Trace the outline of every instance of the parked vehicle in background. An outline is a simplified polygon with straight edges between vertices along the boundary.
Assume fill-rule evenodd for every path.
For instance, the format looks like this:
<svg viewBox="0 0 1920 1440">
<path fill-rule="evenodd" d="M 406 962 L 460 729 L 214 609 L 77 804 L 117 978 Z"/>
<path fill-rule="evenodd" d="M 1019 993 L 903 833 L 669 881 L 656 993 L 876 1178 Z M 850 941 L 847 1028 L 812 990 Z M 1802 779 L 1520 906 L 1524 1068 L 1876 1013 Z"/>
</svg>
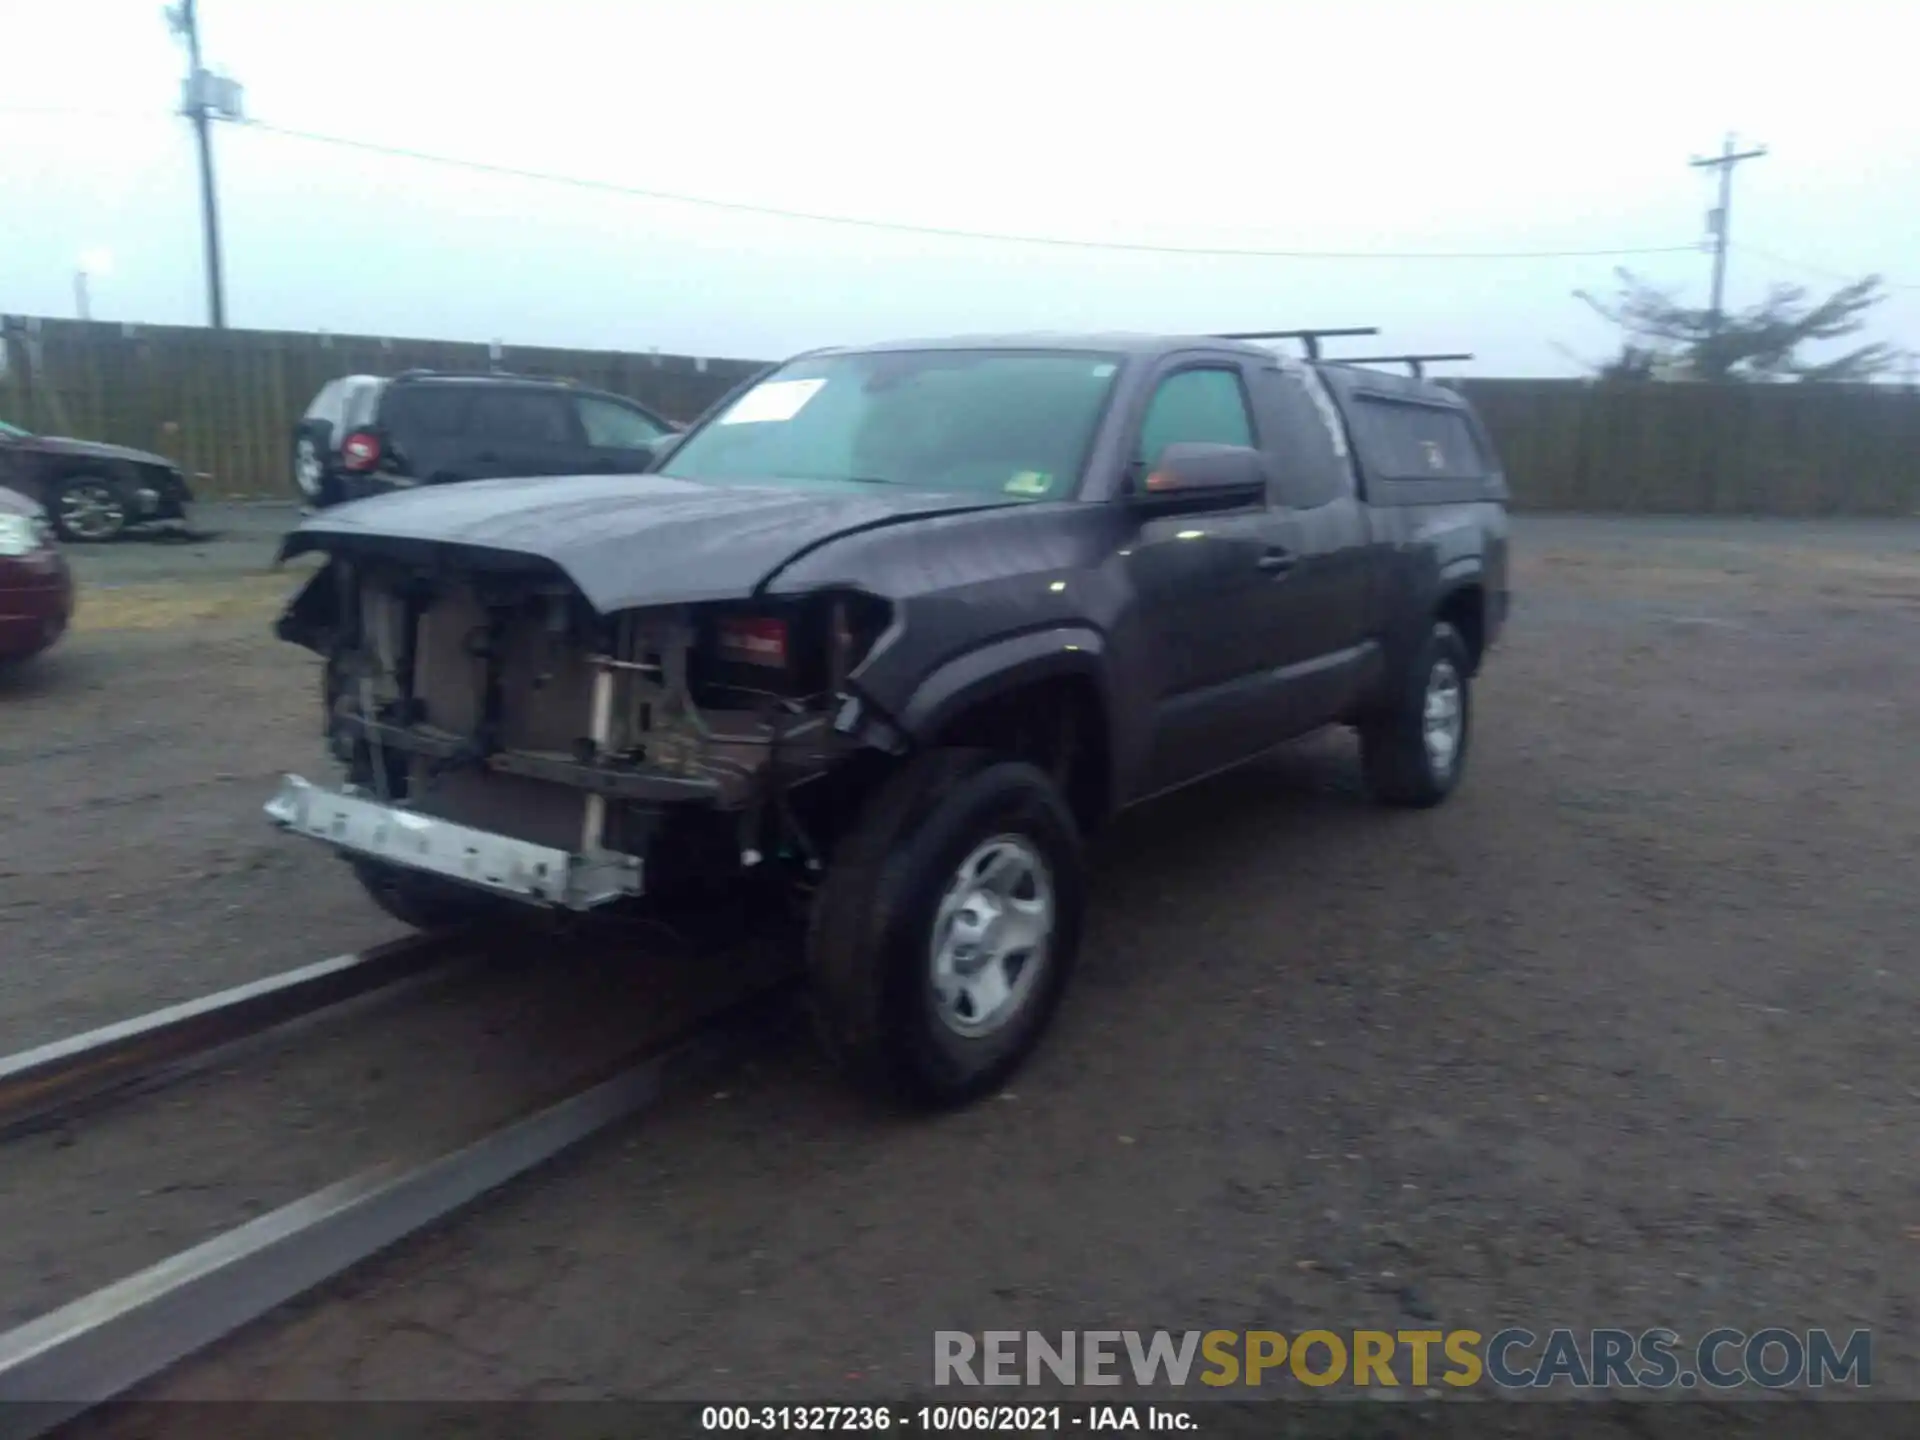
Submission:
<svg viewBox="0 0 1920 1440">
<path fill-rule="evenodd" d="M 1333 724 L 1353 728 L 1371 794 L 1395 807 L 1437 806 L 1460 783 L 1471 735 L 1470 686 L 1502 629 L 1509 602 L 1507 486 L 1489 437 L 1462 395 L 1421 378 L 1290 357 L 1228 337 L 1032 336 L 835 349 L 798 357 L 711 412 L 647 476 L 559 478 L 385 498 L 303 522 L 281 550 L 329 557 L 284 613 L 277 633 L 326 659 L 325 726 L 345 787 L 288 777 L 267 811 L 277 823 L 341 851 L 378 903 L 407 922 L 434 926 L 515 902 L 573 911 L 753 886 L 805 908 L 809 979 L 828 1049 L 865 1083 L 935 1105 L 976 1098 L 1007 1077 L 1042 1034 L 1076 956 L 1086 889 L 1082 839 L 1112 815 Z"/>
<path fill-rule="evenodd" d="M 316 509 L 401 488 L 489 478 L 640 472 L 652 462 L 658 445 L 681 427 L 629 399 L 555 380 L 495 374 L 477 375 L 413 370 L 391 378 L 359 375 L 330 380 L 313 399 L 292 437 L 292 480 L 307 505 Z"/>
<path fill-rule="evenodd" d="M 187 519 L 194 498 L 184 474 L 174 462 L 156 454 L 84 439 L 36 435 L 0 420 L 0 484 L 42 504 L 60 538 L 76 542 L 99 542 L 117 539 L 130 528 Z"/>
<path fill-rule="evenodd" d="M 14 664 L 47 650 L 63 636 L 73 611 L 73 584 L 69 568 L 55 543 L 52 526 L 39 502 L 17 491 L 0 488 L 0 665 Z"/>
</svg>

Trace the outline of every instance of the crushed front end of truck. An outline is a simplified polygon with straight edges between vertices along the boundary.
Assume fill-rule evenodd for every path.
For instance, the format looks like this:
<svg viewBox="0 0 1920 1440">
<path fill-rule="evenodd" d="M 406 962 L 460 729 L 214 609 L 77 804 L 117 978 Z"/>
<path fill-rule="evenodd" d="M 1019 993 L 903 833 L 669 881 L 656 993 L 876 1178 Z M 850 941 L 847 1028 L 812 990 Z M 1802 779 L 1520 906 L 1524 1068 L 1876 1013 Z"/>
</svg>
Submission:
<svg viewBox="0 0 1920 1440">
<path fill-rule="evenodd" d="M 822 593 L 777 602 L 752 598 L 597 609 L 562 569 L 537 557 L 449 544 L 321 543 L 329 558 L 282 614 L 275 633 L 324 657 L 326 740 L 347 774 L 337 787 L 288 774 L 265 810 L 274 823 L 356 859 L 551 909 L 586 912 L 658 892 L 728 880 L 773 859 L 817 870 L 796 796 L 875 743 L 875 727 L 846 681 L 889 623 L 887 603 L 860 592 Z"/>
</svg>

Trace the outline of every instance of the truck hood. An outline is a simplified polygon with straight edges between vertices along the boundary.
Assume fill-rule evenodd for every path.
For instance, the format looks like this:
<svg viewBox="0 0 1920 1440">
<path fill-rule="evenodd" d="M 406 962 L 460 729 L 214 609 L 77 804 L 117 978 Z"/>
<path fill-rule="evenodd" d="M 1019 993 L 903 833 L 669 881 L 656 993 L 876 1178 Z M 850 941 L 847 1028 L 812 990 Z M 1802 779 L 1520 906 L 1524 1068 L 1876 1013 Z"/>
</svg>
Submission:
<svg viewBox="0 0 1920 1440">
<path fill-rule="evenodd" d="M 533 557 L 559 568 L 601 614 L 657 604 L 683 604 L 744 597 L 797 555 L 841 535 L 905 520 L 1024 503 L 994 494 L 973 497 L 878 484 L 771 481 L 763 484 L 711 484 L 644 474 L 474 481 L 415 488 L 363 499 L 309 518 L 283 539 L 280 560 L 306 553 L 392 552 L 439 544 Z"/>
</svg>

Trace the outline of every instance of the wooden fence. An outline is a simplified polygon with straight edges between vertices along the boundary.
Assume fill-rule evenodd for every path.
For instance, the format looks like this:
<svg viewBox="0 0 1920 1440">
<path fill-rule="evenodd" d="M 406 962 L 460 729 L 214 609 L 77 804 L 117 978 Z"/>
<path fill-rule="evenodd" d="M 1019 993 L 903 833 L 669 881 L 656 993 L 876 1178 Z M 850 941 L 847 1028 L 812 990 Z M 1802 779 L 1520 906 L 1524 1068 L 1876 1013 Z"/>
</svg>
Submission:
<svg viewBox="0 0 1920 1440">
<path fill-rule="evenodd" d="M 560 378 L 637 399 L 670 418 L 688 421 L 762 365 L 758 362 L 368 337 L 11 318 L 4 320 L 4 364 L 0 366 L 0 418 L 37 433 L 79 435 L 160 453 L 183 465 L 203 498 L 291 498 L 291 428 L 326 380 L 349 374 L 394 374 L 412 367 L 472 372 L 495 370 Z"/>
<path fill-rule="evenodd" d="M 204 497 L 290 497 L 289 451 L 291 426 L 326 379 L 350 373 L 395 373 L 410 366 L 560 376 L 634 398 L 678 419 L 690 419 L 761 366 L 757 361 L 342 336 L 13 318 L 0 336 L 0 418 L 33 430 L 97 438 L 167 454 L 199 478 L 195 486 Z M 1496 379 L 1459 381 L 1493 431 L 1521 508 L 1559 511 L 1878 516 L 1920 514 L 1920 392 L 1888 386 L 1641 384 Z"/>
<path fill-rule="evenodd" d="M 1458 382 L 1488 423 L 1521 506 L 1535 510 L 1718 514 L 1901 516 L 1920 514 L 1920 391 L 1887 385 L 1627 383 L 1598 384 L 1579 381 L 1478 380 Z"/>
</svg>

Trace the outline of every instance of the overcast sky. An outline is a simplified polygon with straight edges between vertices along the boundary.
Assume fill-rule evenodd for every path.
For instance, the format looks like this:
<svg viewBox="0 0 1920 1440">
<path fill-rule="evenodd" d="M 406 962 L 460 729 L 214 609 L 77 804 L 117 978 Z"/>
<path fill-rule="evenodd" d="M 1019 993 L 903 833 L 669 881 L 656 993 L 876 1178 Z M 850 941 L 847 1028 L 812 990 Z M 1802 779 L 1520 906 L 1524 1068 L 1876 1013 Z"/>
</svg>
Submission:
<svg viewBox="0 0 1920 1440">
<path fill-rule="evenodd" d="M 1001 243 L 778 219 L 469 171 L 224 124 L 215 134 L 231 325 L 771 358 L 811 345 L 965 331 L 1056 328 L 1212 330 L 1376 323 L 1382 347 L 1476 352 L 1469 374 L 1563 374 L 1617 338 L 1572 295 L 1626 264 L 1703 301 L 1711 268 L 1700 243 L 1712 182 L 1686 163 L 1733 131 L 1771 151 L 1737 173 L 1729 301 L 1748 302 L 1779 280 L 1821 287 L 1874 270 L 1899 286 L 1873 337 L 1920 350 L 1920 113 L 1910 99 L 1919 26 L 1910 0 L 1435 3 L 990 0 L 801 0 L 200 0 L 206 59 L 244 84 L 249 116 L 275 126 L 623 186 L 920 226 L 1178 247 L 1337 252 L 1345 258 L 1224 258 Z M 173 116 L 185 61 L 154 0 L 0 0 L 0 312 L 73 315 L 78 257 L 91 254 L 96 318 L 194 324 L 205 318 L 195 161 L 187 123 Z M 1629 257 L 1387 258 L 1408 253 L 1645 249 L 1682 251 Z"/>
</svg>

